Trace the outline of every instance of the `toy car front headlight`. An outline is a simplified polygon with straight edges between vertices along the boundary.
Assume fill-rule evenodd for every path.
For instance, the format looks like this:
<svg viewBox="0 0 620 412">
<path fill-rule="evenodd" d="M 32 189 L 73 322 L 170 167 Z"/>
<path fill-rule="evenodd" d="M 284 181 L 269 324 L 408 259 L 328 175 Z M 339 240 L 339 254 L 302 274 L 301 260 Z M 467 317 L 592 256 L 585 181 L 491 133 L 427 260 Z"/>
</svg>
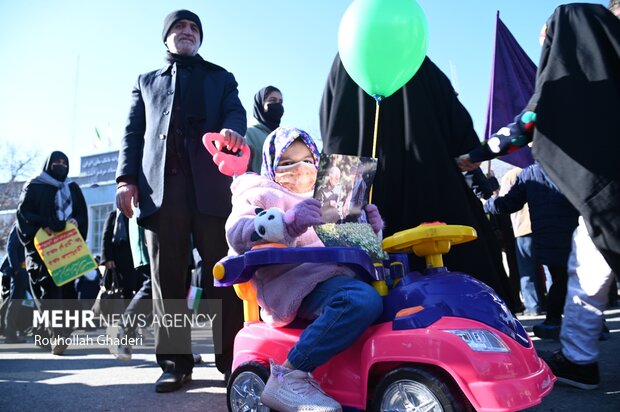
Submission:
<svg viewBox="0 0 620 412">
<path fill-rule="evenodd" d="M 444 332 L 451 333 L 461 338 L 472 350 L 482 352 L 510 352 L 510 350 L 498 336 L 491 331 L 486 330 L 465 329 L 461 330 L 444 330 Z"/>
</svg>

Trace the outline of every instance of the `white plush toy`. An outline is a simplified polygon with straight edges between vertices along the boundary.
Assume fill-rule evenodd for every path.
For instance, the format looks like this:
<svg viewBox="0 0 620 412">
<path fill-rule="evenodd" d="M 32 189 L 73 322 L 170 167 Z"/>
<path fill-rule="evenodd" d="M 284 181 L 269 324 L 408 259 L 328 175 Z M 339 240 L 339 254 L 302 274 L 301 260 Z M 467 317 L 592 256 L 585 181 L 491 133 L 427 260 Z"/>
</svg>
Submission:
<svg viewBox="0 0 620 412">
<path fill-rule="evenodd" d="M 278 208 L 273 207 L 266 210 L 258 208 L 255 211 L 257 215 L 254 221 L 255 232 L 251 235 L 251 240 L 254 241 L 261 239 L 271 242 L 276 242 L 280 243 L 284 241 L 285 235 L 284 212 Z"/>
</svg>

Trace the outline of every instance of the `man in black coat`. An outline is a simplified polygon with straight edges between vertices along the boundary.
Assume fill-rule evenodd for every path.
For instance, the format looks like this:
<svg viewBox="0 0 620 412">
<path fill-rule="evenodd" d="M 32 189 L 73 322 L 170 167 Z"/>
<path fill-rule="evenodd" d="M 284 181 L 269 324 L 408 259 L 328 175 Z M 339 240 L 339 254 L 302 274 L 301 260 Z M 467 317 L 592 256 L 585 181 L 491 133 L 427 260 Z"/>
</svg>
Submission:
<svg viewBox="0 0 620 412">
<path fill-rule="evenodd" d="M 237 84 L 233 75 L 221 67 L 204 60 L 197 53 L 204 37 L 199 16 L 187 10 L 178 10 L 168 15 L 164 21 L 163 40 L 168 49 L 166 67 L 139 76 L 132 92 L 132 101 L 119 158 L 117 173 L 117 206 L 128 218 L 133 215 L 132 204 L 137 207 L 138 223 L 144 227 L 151 262 L 154 316 L 182 312 L 183 308 L 173 307 L 172 302 L 184 300 L 187 294 L 187 261 L 190 251 L 190 234 L 208 269 L 227 253 L 224 225 L 231 209 L 230 188 L 231 178 L 220 173 L 200 140 L 205 132 L 219 132 L 225 136 L 227 149 L 234 151 L 244 145 L 243 135 L 246 131 L 246 114 L 238 97 Z M 156 384 L 156 392 L 174 391 L 191 379 L 193 364 L 189 327 L 170 328 L 162 326 L 157 329 L 156 349 L 157 359 L 164 372 Z M 215 335 L 216 367 L 225 374 L 231 369 L 234 337 L 243 324 L 242 304 L 231 288 L 210 288 L 205 292 L 208 298 L 222 299 L 223 314 L 217 317 L 221 322 L 214 325 L 215 330 L 222 326 L 222 343 Z"/>
<path fill-rule="evenodd" d="M 69 163 L 68 158 L 65 154 L 59 151 L 53 151 L 46 161 L 42 173 L 27 182 L 22 191 L 17 208 L 17 233 L 20 241 L 26 249 L 26 266 L 35 294 L 40 296 L 39 307 L 45 310 L 53 308 L 60 309 L 56 305 L 61 305 L 63 310 L 69 302 L 75 302 L 77 296 L 72 282 L 59 287 L 53 281 L 47 269 L 35 247 L 34 238 L 39 229 L 43 229 L 46 233 L 51 234 L 64 230 L 67 222 L 75 224 L 84 240 L 87 236 L 88 222 L 87 206 L 80 187 L 74 182 L 68 182 Z M 51 337 L 57 336 L 66 337 L 72 332 L 67 329 L 47 331 Z M 54 354 L 62 354 L 66 348 L 66 344 L 57 344 L 52 349 Z"/>
</svg>

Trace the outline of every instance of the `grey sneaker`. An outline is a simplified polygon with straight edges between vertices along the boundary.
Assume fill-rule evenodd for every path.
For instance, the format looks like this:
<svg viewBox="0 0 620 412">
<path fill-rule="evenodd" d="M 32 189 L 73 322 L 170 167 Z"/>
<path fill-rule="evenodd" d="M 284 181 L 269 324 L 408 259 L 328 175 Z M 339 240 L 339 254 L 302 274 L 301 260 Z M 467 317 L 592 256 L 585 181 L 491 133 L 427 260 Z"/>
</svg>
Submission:
<svg viewBox="0 0 620 412">
<path fill-rule="evenodd" d="M 123 340 L 127 338 L 127 334 L 125 328 L 121 326 L 119 326 L 117 337 L 119 340 L 119 344 L 116 349 L 117 349 L 115 354 L 116 358 L 122 361 L 127 361 L 131 360 L 132 356 L 132 349 L 131 345 L 123 344 Z"/>
<path fill-rule="evenodd" d="M 119 345 L 117 349 L 116 358 L 122 361 L 127 361 L 131 360 L 132 356 L 132 347 L 128 345 Z"/>
<path fill-rule="evenodd" d="M 51 346 L 51 353 L 55 355 L 63 355 L 65 351 L 69 345 L 68 340 L 64 339 L 59 339 L 56 344 Z"/>
<path fill-rule="evenodd" d="M 286 368 L 270 361 L 271 367 L 271 373 L 269 378 L 261 395 L 261 401 L 264 405 L 281 412 L 342 412 L 340 404 L 326 394 L 320 387 L 318 383 L 310 373 Z"/>
<path fill-rule="evenodd" d="M 67 332 L 62 332 L 55 336 L 51 343 L 51 353 L 55 355 L 63 355 L 70 343 L 72 331 Z"/>
</svg>

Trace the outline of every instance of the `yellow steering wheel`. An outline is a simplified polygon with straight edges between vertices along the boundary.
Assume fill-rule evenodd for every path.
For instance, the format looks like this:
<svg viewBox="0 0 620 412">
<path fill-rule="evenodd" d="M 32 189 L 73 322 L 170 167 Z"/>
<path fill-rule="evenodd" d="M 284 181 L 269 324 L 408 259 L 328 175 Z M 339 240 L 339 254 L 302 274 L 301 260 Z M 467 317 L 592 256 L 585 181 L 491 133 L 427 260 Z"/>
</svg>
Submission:
<svg viewBox="0 0 620 412">
<path fill-rule="evenodd" d="M 408 253 L 412 252 L 421 257 L 425 257 L 427 268 L 443 267 L 443 262 L 442 255 L 448 252 L 453 244 L 454 245 L 471 241 L 477 239 L 477 234 L 474 228 L 468 226 L 454 225 L 449 225 L 439 222 L 425 223 L 414 228 L 395 233 L 395 234 L 383 240 L 383 249 L 389 253 Z"/>
</svg>

